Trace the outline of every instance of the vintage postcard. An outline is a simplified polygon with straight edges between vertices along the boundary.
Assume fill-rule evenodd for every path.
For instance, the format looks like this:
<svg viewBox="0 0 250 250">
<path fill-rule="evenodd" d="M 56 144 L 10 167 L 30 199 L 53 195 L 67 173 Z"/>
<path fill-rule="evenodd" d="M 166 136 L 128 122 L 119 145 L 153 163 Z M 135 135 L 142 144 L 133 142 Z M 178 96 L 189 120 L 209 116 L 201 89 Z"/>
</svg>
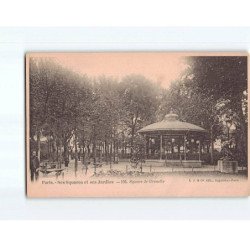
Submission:
<svg viewBox="0 0 250 250">
<path fill-rule="evenodd" d="M 248 163 L 248 53 L 180 53 L 158 52 L 107 52 L 94 53 L 26 53 L 26 180 L 28 197 L 226 197 L 249 196 Z"/>
</svg>

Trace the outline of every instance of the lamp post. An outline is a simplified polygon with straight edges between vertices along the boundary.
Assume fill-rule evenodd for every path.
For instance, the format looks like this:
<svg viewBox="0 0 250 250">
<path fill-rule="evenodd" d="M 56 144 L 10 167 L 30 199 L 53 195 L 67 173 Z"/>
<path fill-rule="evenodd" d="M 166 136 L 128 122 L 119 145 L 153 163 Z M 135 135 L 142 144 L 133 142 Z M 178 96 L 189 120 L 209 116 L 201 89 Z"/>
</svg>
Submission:
<svg viewBox="0 0 250 250">
<path fill-rule="evenodd" d="M 188 136 L 184 135 L 184 159 L 186 162 L 186 149 L 187 137 Z"/>
<path fill-rule="evenodd" d="M 201 147 L 200 140 L 198 140 L 197 139 L 196 144 L 198 144 L 198 149 L 199 161 L 201 161 Z"/>
</svg>

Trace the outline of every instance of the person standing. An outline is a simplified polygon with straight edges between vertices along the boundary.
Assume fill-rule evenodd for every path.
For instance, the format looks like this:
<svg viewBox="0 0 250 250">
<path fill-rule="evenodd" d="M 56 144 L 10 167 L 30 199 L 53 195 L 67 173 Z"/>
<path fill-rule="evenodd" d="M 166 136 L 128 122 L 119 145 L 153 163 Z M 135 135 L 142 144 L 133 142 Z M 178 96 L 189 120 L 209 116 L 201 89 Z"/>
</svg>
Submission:
<svg viewBox="0 0 250 250">
<path fill-rule="evenodd" d="M 30 164 L 31 182 L 32 180 L 32 183 L 35 179 L 37 182 L 39 175 L 39 160 L 37 156 L 36 157 L 36 152 L 33 152 L 31 157 Z"/>
</svg>

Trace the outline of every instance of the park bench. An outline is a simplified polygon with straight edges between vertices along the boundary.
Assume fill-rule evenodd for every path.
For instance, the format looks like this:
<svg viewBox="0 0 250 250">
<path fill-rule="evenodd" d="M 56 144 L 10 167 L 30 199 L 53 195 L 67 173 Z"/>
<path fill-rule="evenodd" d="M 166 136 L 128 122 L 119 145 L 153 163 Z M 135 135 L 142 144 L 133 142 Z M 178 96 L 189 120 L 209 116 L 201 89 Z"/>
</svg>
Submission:
<svg viewBox="0 0 250 250">
<path fill-rule="evenodd" d="M 44 176 L 47 176 L 48 174 L 52 174 L 54 173 L 57 179 L 60 174 L 63 178 L 64 176 L 64 172 L 62 172 L 66 169 L 64 168 L 59 168 L 57 167 L 57 163 L 55 162 L 44 162 L 44 164 L 40 166 L 39 171 L 43 173 Z"/>
<path fill-rule="evenodd" d="M 55 173 L 55 176 L 58 177 L 59 175 L 63 175 L 61 176 L 64 177 L 64 172 L 62 172 L 66 169 L 65 168 L 57 169 L 58 168 L 55 168 L 51 169 L 40 169 L 40 172 L 42 172 L 44 176 L 47 176 L 48 174 Z"/>
</svg>

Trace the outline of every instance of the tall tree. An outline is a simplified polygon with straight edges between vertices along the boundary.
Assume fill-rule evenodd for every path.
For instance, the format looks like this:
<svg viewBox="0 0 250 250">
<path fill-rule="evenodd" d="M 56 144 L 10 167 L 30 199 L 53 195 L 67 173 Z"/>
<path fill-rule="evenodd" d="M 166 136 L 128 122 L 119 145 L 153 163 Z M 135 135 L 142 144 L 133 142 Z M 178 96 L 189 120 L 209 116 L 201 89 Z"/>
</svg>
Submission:
<svg viewBox="0 0 250 250">
<path fill-rule="evenodd" d="M 246 104 L 247 100 L 247 56 L 221 56 L 213 57 L 192 57 L 187 59 L 190 66 L 190 70 L 187 76 L 191 79 L 191 83 L 196 90 L 196 92 L 199 92 L 211 97 L 214 103 L 224 103 L 224 109 L 227 108 L 234 116 L 237 121 L 237 131 L 240 136 L 236 137 L 240 140 L 237 144 L 239 146 L 238 151 L 243 163 L 247 164 L 247 108 Z"/>
<path fill-rule="evenodd" d="M 29 64 L 30 62 L 30 72 L 29 76 L 30 88 L 30 130 L 31 140 L 36 142 L 36 147 L 37 155 L 40 161 L 40 138 L 42 134 L 43 129 L 47 126 L 49 110 L 49 104 L 54 87 L 55 79 L 54 75 L 58 73 L 59 67 L 54 63 L 51 60 L 31 58 Z"/>
<path fill-rule="evenodd" d="M 121 99 L 122 103 L 124 116 L 123 121 L 129 129 L 130 143 L 131 151 L 131 155 L 133 155 L 135 146 L 136 133 L 143 125 L 147 123 L 151 123 L 155 118 L 155 113 L 157 109 L 158 103 L 158 97 L 157 86 L 150 81 L 144 77 L 139 75 L 130 75 L 123 78 L 120 85 L 119 95 Z"/>
</svg>

